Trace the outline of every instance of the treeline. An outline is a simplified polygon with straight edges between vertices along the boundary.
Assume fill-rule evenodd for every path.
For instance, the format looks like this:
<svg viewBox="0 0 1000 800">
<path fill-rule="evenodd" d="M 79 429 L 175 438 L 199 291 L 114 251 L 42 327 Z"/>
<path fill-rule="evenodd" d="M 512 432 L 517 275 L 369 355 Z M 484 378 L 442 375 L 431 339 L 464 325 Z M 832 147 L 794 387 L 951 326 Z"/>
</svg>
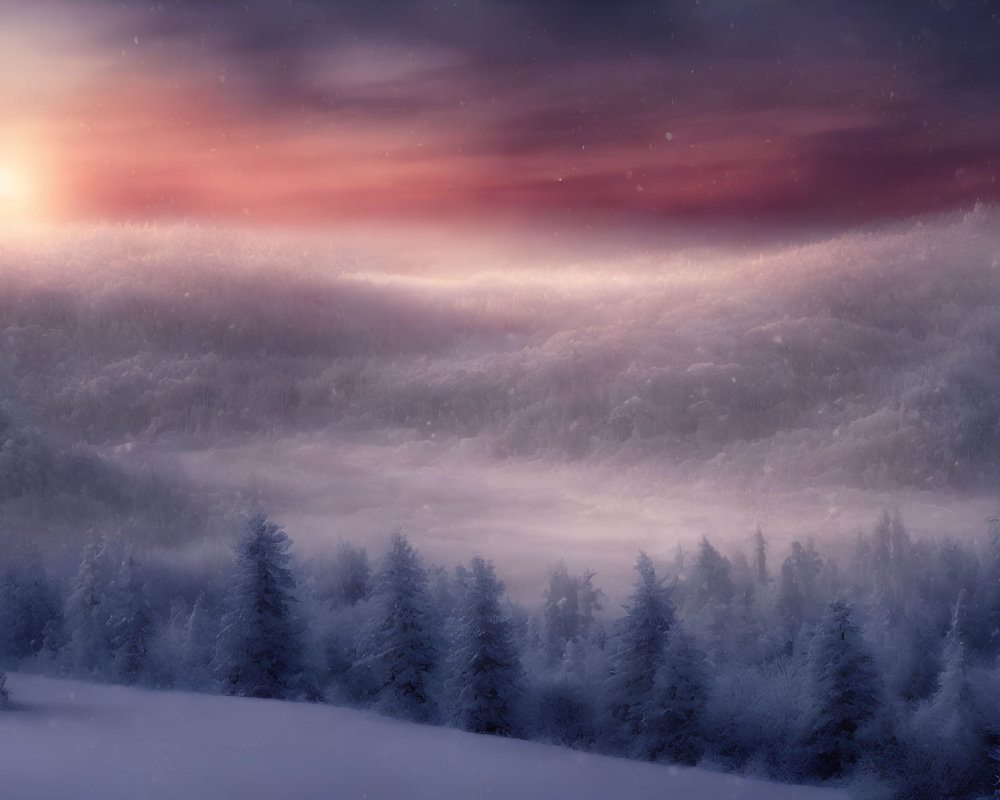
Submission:
<svg viewBox="0 0 1000 800">
<path fill-rule="evenodd" d="M 122 540 L 96 538 L 84 548 L 75 575 L 61 581 L 40 558 L 9 558 L 0 573 L 0 666 L 155 687 L 348 704 L 423 723 L 451 725 L 481 733 L 523 737 L 645 760 L 716 767 L 789 781 L 847 783 L 869 797 L 978 797 L 994 791 L 1000 710 L 1000 524 L 992 522 L 983 547 L 947 539 L 913 541 L 899 518 L 884 513 L 870 533 L 859 535 L 850 559 L 825 558 L 812 543 L 796 542 L 772 565 L 765 536 L 757 531 L 752 552 L 724 556 L 705 538 L 694 553 L 679 552 L 672 562 L 659 565 L 640 553 L 633 590 L 621 616 L 610 615 L 593 573 L 572 574 L 562 565 L 553 566 L 540 608 L 530 611 L 509 601 L 490 561 L 480 557 L 458 568 L 425 567 L 403 533 L 393 533 L 387 550 L 374 565 L 363 548 L 345 541 L 333 559 L 295 564 L 286 532 L 262 515 L 247 520 L 230 568 L 200 573 L 152 560 L 143 565 Z"/>
</svg>

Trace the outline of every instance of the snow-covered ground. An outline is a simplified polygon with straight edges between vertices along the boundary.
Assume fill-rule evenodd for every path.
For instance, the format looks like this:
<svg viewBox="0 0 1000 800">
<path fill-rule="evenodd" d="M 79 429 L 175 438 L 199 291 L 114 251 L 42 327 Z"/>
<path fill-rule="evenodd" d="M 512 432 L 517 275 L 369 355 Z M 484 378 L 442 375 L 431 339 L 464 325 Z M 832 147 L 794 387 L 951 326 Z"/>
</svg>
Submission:
<svg viewBox="0 0 1000 800">
<path fill-rule="evenodd" d="M 0 797 L 10 800 L 112 800 L 230 798 L 237 800 L 305 800 L 312 798 L 344 800 L 441 800 L 563 798 L 578 800 L 638 800 L 649 798 L 837 800 L 847 794 L 831 790 L 775 784 L 704 771 L 631 762 L 541 744 L 479 736 L 449 729 L 412 725 L 353 710 L 316 705 L 168 692 L 155 692 L 10 673 L 13 708 L 0 712 Z"/>
</svg>

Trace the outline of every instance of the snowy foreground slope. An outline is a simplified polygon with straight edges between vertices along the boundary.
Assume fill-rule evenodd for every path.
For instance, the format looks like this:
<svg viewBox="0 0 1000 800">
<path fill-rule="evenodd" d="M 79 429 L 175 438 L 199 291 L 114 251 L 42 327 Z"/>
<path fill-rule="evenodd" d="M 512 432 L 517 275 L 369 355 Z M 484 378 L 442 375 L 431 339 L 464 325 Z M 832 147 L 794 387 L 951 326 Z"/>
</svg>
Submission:
<svg viewBox="0 0 1000 800">
<path fill-rule="evenodd" d="M 0 714 L 0 797 L 18 800 L 65 798 L 105 800 L 151 798 L 231 798 L 235 800 L 297 800 L 301 798 L 450 800 L 571 797 L 575 800 L 630 800 L 634 798 L 729 798 L 771 800 L 847 797 L 841 792 L 755 781 L 693 769 L 670 768 L 576 752 L 557 747 L 397 722 L 356 711 L 326 706 L 133 689 L 11 674 L 8 681 L 15 707 Z"/>
</svg>

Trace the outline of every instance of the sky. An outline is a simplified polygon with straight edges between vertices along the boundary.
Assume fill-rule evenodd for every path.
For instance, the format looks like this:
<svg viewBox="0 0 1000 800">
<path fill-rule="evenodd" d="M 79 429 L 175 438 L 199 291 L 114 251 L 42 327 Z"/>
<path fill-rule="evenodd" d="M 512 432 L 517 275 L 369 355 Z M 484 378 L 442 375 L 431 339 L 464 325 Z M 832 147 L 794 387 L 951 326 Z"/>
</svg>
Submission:
<svg viewBox="0 0 1000 800">
<path fill-rule="evenodd" d="M 0 1 L 0 218 L 11 220 L 206 220 L 268 226 L 318 226 L 361 220 L 594 224 L 647 223 L 833 227 L 959 208 L 1000 199 L 1000 8 L 989 0 L 455 0 L 385 0 L 375 3 L 305 0 L 171 0 L 137 3 L 102 0 Z"/>
</svg>

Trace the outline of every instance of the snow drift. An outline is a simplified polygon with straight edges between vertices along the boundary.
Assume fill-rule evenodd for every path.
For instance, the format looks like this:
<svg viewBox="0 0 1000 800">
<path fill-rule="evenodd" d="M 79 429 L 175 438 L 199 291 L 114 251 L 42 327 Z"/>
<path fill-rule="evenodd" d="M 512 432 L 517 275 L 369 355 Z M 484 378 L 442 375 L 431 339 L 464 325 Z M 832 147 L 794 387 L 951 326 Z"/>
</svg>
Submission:
<svg viewBox="0 0 1000 800">
<path fill-rule="evenodd" d="M 483 798 L 527 800 L 558 797 L 594 800 L 697 797 L 706 800 L 834 800 L 847 794 L 833 790 L 777 784 L 692 769 L 658 766 L 581 753 L 557 747 L 397 722 L 356 711 L 315 705 L 140 690 L 11 674 L 9 684 L 16 705 L 0 716 L 0 758 L 3 796 L 27 800 L 75 797 L 84 800 L 211 798 L 218 800 L 345 798 L 432 800 Z"/>
</svg>

